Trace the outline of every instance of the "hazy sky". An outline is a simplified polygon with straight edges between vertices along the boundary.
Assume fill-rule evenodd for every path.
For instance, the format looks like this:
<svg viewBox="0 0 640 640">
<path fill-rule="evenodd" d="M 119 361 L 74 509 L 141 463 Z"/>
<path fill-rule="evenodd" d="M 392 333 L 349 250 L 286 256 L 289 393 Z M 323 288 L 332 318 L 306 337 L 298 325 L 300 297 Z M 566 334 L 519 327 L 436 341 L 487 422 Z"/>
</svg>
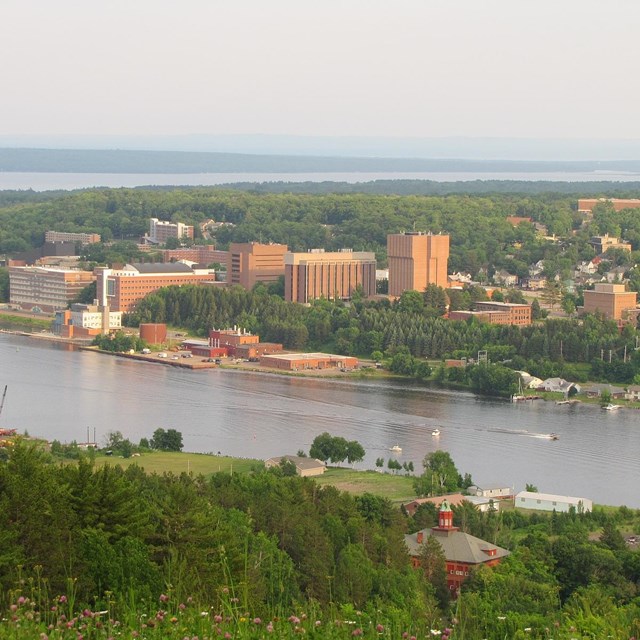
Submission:
<svg viewBox="0 0 640 640">
<path fill-rule="evenodd" d="M 631 0 L 108 0 L 0 0 L 0 134 L 185 134 L 194 133 L 405 136 L 484 136 L 640 138 L 640 36 L 640 1 Z"/>
</svg>

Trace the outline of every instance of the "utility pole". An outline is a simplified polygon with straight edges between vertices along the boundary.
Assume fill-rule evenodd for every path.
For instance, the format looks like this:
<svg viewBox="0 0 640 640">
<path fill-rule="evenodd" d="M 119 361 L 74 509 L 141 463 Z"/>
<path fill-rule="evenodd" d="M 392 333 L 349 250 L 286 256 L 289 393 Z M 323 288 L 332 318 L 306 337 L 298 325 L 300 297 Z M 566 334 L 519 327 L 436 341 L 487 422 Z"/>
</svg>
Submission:
<svg viewBox="0 0 640 640">
<path fill-rule="evenodd" d="M 612 351 L 610 348 L 609 353 L 609 363 L 611 363 L 612 359 Z"/>
</svg>

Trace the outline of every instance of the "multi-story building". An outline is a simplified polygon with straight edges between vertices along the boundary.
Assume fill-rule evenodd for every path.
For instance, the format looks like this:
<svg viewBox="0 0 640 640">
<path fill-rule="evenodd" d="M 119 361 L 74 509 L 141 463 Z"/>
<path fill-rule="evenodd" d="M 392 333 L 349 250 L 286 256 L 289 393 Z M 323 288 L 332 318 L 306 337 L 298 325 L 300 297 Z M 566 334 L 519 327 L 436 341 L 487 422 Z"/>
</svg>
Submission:
<svg viewBox="0 0 640 640">
<path fill-rule="evenodd" d="M 165 244 L 169 238 L 176 238 L 180 240 L 193 240 L 194 236 L 194 227 L 179 222 L 175 223 L 167 221 L 161 221 L 156 218 L 151 218 L 150 221 L 149 233 L 147 237 L 148 242 L 155 244 Z"/>
<path fill-rule="evenodd" d="M 183 263 L 158 263 L 128 264 L 117 270 L 101 267 L 96 268 L 97 284 L 97 294 L 100 305 L 108 308 L 113 311 L 121 311 L 127 313 L 133 311 L 139 301 L 149 294 L 163 287 L 175 286 L 211 284 L 215 283 L 215 271 L 207 269 L 194 269 Z"/>
<path fill-rule="evenodd" d="M 531 305 L 488 301 L 480 301 L 475 303 L 476 310 L 472 311 L 466 311 L 462 310 L 449 312 L 449 319 L 454 320 L 465 320 L 469 318 L 474 317 L 483 322 L 495 324 L 526 326 L 531 324 L 532 320 L 532 310 Z"/>
<path fill-rule="evenodd" d="M 632 321 L 637 315 L 637 292 L 626 291 L 624 284 L 597 283 L 594 290 L 585 290 L 583 294 L 584 296 L 584 306 L 579 310 L 584 313 L 601 313 L 608 319 L 620 322 Z"/>
<path fill-rule="evenodd" d="M 193 245 L 195 246 L 175 249 L 166 249 L 161 252 L 163 262 L 167 263 L 169 262 L 187 260 L 206 266 L 216 263 L 226 265 L 228 257 L 228 251 L 216 250 L 214 245 Z"/>
<path fill-rule="evenodd" d="M 364 296 L 373 296 L 376 292 L 376 260 L 374 252 L 355 252 L 348 250 L 337 252 L 325 252 L 321 250 L 313 250 L 306 253 L 288 253 L 284 255 L 285 269 L 285 300 L 302 303 L 322 297 L 329 299 L 350 299 L 357 287 L 361 285 Z"/>
<path fill-rule="evenodd" d="M 275 282 L 285 274 L 284 256 L 288 249 L 287 245 L 277 244 L 265 244 L 252 242 L 248 243 L 230 243 L 227 260 L 227 285 L 239 285 L 246 289 L 250 290 L 258 283 L 268 283 Z"/>
<path fill-rule="evenodd" d="M 640 199 L 628 199 L 606 198 L 594 198 L 590 199 L 578 199 L 578 212 L 589 215 L 592 214 L 593 209 L 597 204 L 610 203 L 616 212 L 626 209 L 635 208 L 640 208 Z"/>
<path fill-rule="evenodd" d="M 610 237 L 607 233 L 603 236 L 595 236 L 590 239 L 589 244 L 593 247 L 597 254 L 605 253 L 609 248 L 618 249 L 631 252 L 632 248 L 631 243 L 626 243 L 615 237 Z"/>
<path fill-rule="evenodd" d="M 453 525 L 453 512 L 445 499 L 440 507 L 438 515 L 438 526 L 428 529 L 424 529 L 412 534 L 405 535 L 405 543 L 414 567 L 420 568 L 422 547 L 428 537 L 436 538 L 445 556 L 447 580 L 447 585 L 453 597 L 457 596 L 462 584 L 474 569 L 482 565 L 491 567 L 500 563 L 502 559 L 511 554 L 508 550 L 461 531 Z"/>
<path fill-rule="evenodd" d="M 10 266 L 9 271 L 10 303 L 23 309 L 36 312 L 51 313 L 67 307 L 70 301 L 74 299 L 82 290 L 96 278 L 91 271 L 25 266 Z"/>
<path fill-rule="evenodd" d="M 418 232 L 408 232 L 399 234 L 391 234 L 387 236 L 387 248 L 389 272 L 389 295 L 397 297 L 407 290 L 414 290 L 423 292 L 430 283 L 442 287 L 447 287 L 447 268 L 449 253 L 449 236 Z"/>
<path fill-rule="evenodd" d="M 54 231 L 45 231 L 45 242 L 52 243 L 65 242 L 69 242 L 73 243 L 78 242 L 82 244 L 92 244 L 101 242 L 101 237 L 99 234 L 91 233 L 78 233 Z"/>
<path fill-rule="evenodd" d="M 86 338 L 122 328 L 122 312 L 114 312 L 96 305 L 78 304 L 71 304 L 71 308 L 63 311 L 57 311 L 53 326 L 53 332 L 65 338 Z"/>
</svg>

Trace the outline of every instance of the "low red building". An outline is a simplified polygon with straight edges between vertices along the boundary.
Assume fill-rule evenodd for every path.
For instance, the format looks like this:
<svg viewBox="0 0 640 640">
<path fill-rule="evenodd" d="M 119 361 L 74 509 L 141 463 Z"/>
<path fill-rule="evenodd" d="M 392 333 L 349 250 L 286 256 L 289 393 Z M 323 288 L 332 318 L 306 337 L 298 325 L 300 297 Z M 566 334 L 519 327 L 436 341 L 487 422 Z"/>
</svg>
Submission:
<svg viewBox="0 0 640 640">
<path fill-rule="evenodd" d="M 424 529 L 413 534 L 405 535 L 405 542 L 414 567 L 419 568 L 422 546 L 427 537 L 434 537 L 442 548 L 446 562 L 447 584 L 453 597 L 457 595 L 463 582 L 469 577 L 471 571 L 481 565 L 495 566 L 505 557 L 509 555 L 509 551 L 471 535 L 460 531 L 458 527 L 453 526 L 453 513 L 447 501 L 440 506 L 438 526 L 428 529 Z"/>
<path fill-rule="evenodd" d="M 275 354 L 262 356 L 260 359 L 260 365 L 271 368 L 291 371 L 308 370 L 314 369 L 318 370 L 325 369 L 352 369 L 358 366 L 358 362 L 357 358 L 346 356 L 321 353 L 292 353 L 288 354 Z"/>
</svg>

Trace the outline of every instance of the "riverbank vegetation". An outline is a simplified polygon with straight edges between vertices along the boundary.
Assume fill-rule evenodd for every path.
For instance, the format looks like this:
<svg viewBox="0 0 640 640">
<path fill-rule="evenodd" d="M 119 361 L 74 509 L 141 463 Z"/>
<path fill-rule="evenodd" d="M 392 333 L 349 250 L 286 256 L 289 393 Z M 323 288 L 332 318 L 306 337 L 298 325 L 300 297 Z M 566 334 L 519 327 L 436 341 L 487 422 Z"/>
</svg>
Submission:
<svg viewBox="0 0 640 640">
<path fill-rule="evenodd" d="M 454 509 L 454 525 L 512 551 L 497 568 L 479 568 L 465 583 L 458 601 L 443 599 L 423 571 L 412 567 L 403 544 L 403 534 L 436 524 L 436 508 L 423 504 L 411 518 L 385 498 L 368 492 L 355 497 L 309 479 L 285 476 L 279 468 L 205 477 L 191 473 L 146 474 L 140 468 L 93 464 L 88 457 L 60 466 L 43 451 L 18 442 L 0 469 L 0 530 L 3 541 L 0 572 L 3 618 L 0 628 L 3 637 L 95 638 L 122 637 L 162 638 L 225 637 L 251 638 L 307 636 L 321 638 L 440 636 L 456 639 L 611 637 L 626 640 L 639 631 L 640 554 L 627 539 L 638 530 L 639 513 L 624 507 L 584 513 L 529 513 L 518 510 L 480 512 L 468 503 Z"/>
</svg>

